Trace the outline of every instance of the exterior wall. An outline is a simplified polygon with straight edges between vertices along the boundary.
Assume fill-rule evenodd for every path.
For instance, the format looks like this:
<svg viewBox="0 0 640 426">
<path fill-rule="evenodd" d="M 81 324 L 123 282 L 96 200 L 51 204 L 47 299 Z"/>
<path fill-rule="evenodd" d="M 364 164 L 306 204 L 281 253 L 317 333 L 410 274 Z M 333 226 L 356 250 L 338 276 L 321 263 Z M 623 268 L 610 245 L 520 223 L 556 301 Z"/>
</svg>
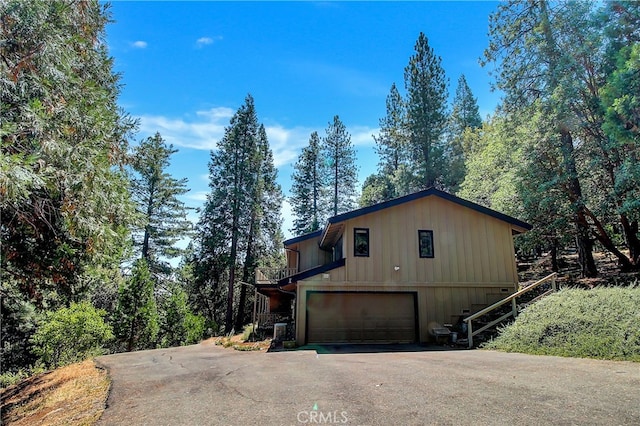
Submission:
<svg viewBox="0 0 640 426">
<path fill-rule="evenodd" d="M 327 264 L 331 262 L 331 253 L 321 250 L 318 245 L 319 241 L 318 237 L 302 241 L 301 241 L 287 248 L 294 250 L 294 251 L 289 251 L 287 256 L 289 268 L 296 268 L 296 262 L 299 261 L 298 269 L 299 272 L 303 271 L 322 265 Z M 298 255 L 296 251 L 299 252 L 299 260 L 295 259 Z"/>
<path fill-rule="evenodd" d="M 353 284 L 378 282 L 389 283 L 464 283 L 476 285 L 483 283 L 489 284 L 510 285 L 515 290 L 518 281 L 511 228 L 510 224 L 436 196 L 430 196 L 354 218 L 346 222 L 343 236 L 344 252 L 346 259 L 345 281 Z M 370 257 L 354 257 L 354 228 L 369 228 Z M 433 230 L 434 258 L 419 258 L 418 230 Z"/>
<path fill-rule="evenodd" d="M 479 285 L 452 283 L 358 283 L 358 284 L 333 281 L 333 277 L 344 276 L 345 267 L 330 271 L 330 279 L 325 279 L 321 276 L 316 276 L 311 279 L 298 282 L 296 302 L 296 339 L 298 346 L 306 343 L 306 313 L 307 291 L 326 291 L 413 292 L 417 292 L 418 316 L 418 333 L 420 342 L 430 341 L 429 328 L 436 324 L 456 323 L 465 310 L 472 313 L 512 293 L 514 288 L 502 286 L 498 284 L 485 284 Z"/>
<path fill-rule="evenodd" d="M 429 329 L 436 324 L 456 324 L 462 315 L 467 316 L 515 292 L 518 281 L 511 225 L 501 220 L 436 196 L 428 196 L 347 220 L 340 243 L 346 262 L 345 266 L 298 282 L 296 302 L 296 338 L 299 345 L 305 344 L 307 291 L 322 291 L 413 292 L 417 293 L 419 341 L 430 341 Z M 301 271 L 331 261 L 330 254 L 319 250 L 317 238 L 299 243 Z M 367 228 L 369 232 L 369 257 L 354 257 L 354 228 Z M 419 258 L 418 230 L 433 230 L 434 258 Z"/>
</svg>

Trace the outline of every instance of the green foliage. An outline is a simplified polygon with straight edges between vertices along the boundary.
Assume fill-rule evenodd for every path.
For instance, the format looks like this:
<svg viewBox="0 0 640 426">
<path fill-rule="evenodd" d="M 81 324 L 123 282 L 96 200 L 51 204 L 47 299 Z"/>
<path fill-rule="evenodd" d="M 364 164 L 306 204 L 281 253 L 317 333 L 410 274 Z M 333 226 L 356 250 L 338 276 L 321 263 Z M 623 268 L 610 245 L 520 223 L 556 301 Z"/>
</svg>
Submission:
<svg viewBox="0 0 640 426">
<path fill-rule="evenodd" d="M 118 108 L 117 99 L 120 89 L 119 76 L 113 72 L 113 63 L 103 42 L 106 25 L 110 19 L 107 7 L 94 0 L 80 2 L 65 0 L 10 0 L 0 2 L 0 57 L 0 211 L 1 223 L 0 274 L 2 305 L 2 331 L 0 335 L 3 371 L 28 370 L 34 361 L 31 339 L 37 318 L 49 311 L 91 298 L 112 278 L 119 275 L 119 267 L 129 248 L 129 228 L 134 212 L 122 167 L 126 161 L 127 140 L 136 123 Z M 103 306 L 109 305 L 111 295 L 103 299 Z"/>
<path fill-rule="evenodd" d="M 0 7 L 2 39 L 7 41 L 0 46 L 2 69 L 0 75 L 1 111 L 0 138 L 0 204 L 2 220 L 2 282 L 9 276 L 22 281 L 21 290 L 41 308 L 45 293 L 55 291 L 61 304 L 80 299 L 76 286 L 78 278 L 87 265 L 108 264 L 121 257 L 127 245 L 127 229 L 132 212 L 125 176 L 118 167 L 123 164 L 127 136 L 135 124 L 119 110 L 116 102 L 119 91 L 118 76 L 112 71 L 112 62 L 101 42 L 109 17 L 107 11 L 96 1 L 85 2 L 31 0 L 1 2 Z"/>
<path fill-rule="evenodd" d="M 193 253 L 190 257 L 192 280 L 186 287 L 190 293 L 190 301 L 199 305 L 198 311 L 205 315 L 210 323 L 225 324 L 225 332 L 229 332 L 234 326 L 234 309 L 237 313 L 236 320 L 241 321 L 246 312 L 246 294 L 243 286 L 240 290 L 240 298 L 236 302 L 235 291 L 239 281 L 252 282 L 253 270 L 260 263 L 280 262 L 281 221 L 280 210 L 282 199 L 281 189 L 276 181 L 277 172 L 274 165 L 264 126 L 259 125 L 253 99 L 249 94 L 244 103 L 233 116 L 216 150 L 211 152 L 211 160 L 209 164 L 210 192 L 200 217 Z M 224 319 L 220 317 L 220 305 L 224 305 Z M 198 297 L 204 297 L 204 301 L 196 301 Z"/>
<path fill-rule="evenodd" d="M 452 110 L 448 120 L 447 131 L 447 155 L 449 163 L 449 170 L 445 178 L 444 186 L 452 192 L 456 192 L 466 175 L 464 144 L 465 133 L 469 131 L 474 131 L 482 126 L 482 121 L 479 112 L 477 101 L 467 83 L 465 76 L 461 75 L 458 81 L 458 85 L 456 89 Z"/>
<path fill-rule="evenodd" d="M 69 308 L 62 308 L 46 314 L 44 320 L 32 337 L 33 351 L 45 365 L 52 367 L 58 367 L 87 359 L 104 353 L 104 348 L 114 337 L 111 327 L 104 322 L 105 311 L 96 309 L 88 302 L 72 303 Z"/>
<path fill-rule="evenodd" d="M 515 322 L 503 329 L 495 340 L 486 344 L 484 348 L 515 352 L 549 355 L 619 360 L 640 361 L 640 287 L 634 286 L 626 288 L 598 288 L 590 290 L 565 290 L 547 297 L 525 309 Z"/>
<path fill-rule="evenodd" d="M 365 179 L 359 203 L 359 207 L 365 207 L 396 198 L 396 189 L 392 180 L 387 174 L 378 173 L 369 176 Z"/>
<path fill-rule="evenodd" d="M 113 318 L 115 337 L 123 344 L 127 351 L 152 348 L 156 347 L 156 340 L 159 330 L 157 309 L 154 294 L 154 284 L 147 264 L 144 259 L 139 259 L 134 263 L 131 275 L 121 286 L 118 293 L 118 302 Z"/>
<path fill-rule="evenodd" d="M 509 123 L 505 117 L 496 115 L 483 124 L 481 128 L 473 130 L 469 128 L 463 133 L 463 143 L 470 148 L 466 161 L 466 176 L 458 195 L 466 199 L 508 214 L 519 215 L 519 201 L 517 188 L 519 167 L 522 156 L 523 142 L 523 136 L 513 123 Z"/>
<path fill-rule="evenodd" d="M 328 206 L 330 215 L 334 216 L 354 209 L 356 205 L 356 193 L 357 173 L 358 169 L 356 164 L 355 151 L 351 142 L 351 137 L 337 114 L 328 125 L 326 131 L 326 135 L 323 139 L 322 154 L 326 162 L 327 170 Z"/>
<path fill-rule="evenodd" d="M 407 116 L 406 105 L 394 82 L 386 99 L 386 116 L 379 120 L 380 131 L 374 138 L 376 145 L 376 151 L 379 156 L 380 160 L 378 167 L 382 175 L 386 176 L 394 174 L 402 165 L 407 165 L 410 157 L 407 134 Z"/>
<path fill-rule="evenodd" d="M 529 140 L 520 183 L 525 190 L 523 197 L 533 201 L 526 207 L 536 209 L 535 196 L 553 199 L 534 215 L 541 218 L 555 206 L 554 222 L 569 222 L 577 245 L 582 274 L 593 277 L 597 272 L 591 253 L 594 238 L 607 250 L 616 256 L 624 269 L 637 269 L 640 264 L 640 241 L 632 204 L 626 203 L 638 193 L 638 181 L 634 179 L 637 160 L 637 142 L 631 144 L 613 130 L 617 124 L 607 120 L 606 109 L 613 115 L 615 99 L 621 99 L 627 86 L 634 87 L 635 81 L 626 81 L 623 88 L 619 86 L 615 69 L 626 75 L 623 58 L 628 45 L 636 42 L 640 23 L 637 2 L 615 2 L 604 4 L 589 2 L 528 2 L 510 1 L 501 4 L 490 19 L 490 44 L 485 53 L 485 60 L 497 63 L 496 86 L 505 92 L 504 112 L 528 125 Z M 606 224 L 617 221 L 631 256 L 626 255 L 615 245 L 616 237 Z"/>
<path fill-rule="evenodd" d="M 186 331 L 186 334 L 184 342 L 187 345 L 199 343 L 206 335 L 206 320 L 203 316 L 194 314 L 188 311 L 185 316 L 184 323 L 184 327 Z"/>
<path fill-rule="evenodd" d="M 169 272 L 170 268 L 165 259 L 181 256 L 185 252 L 175 246 L 180 239 L 191 236 L 192 224 L 187 218 L 188 208 L 177 198 L 189 191 L 186 187 L 187 179 L 176 179 L 166 172 L 170 164 L 170 156 L 178 151 L 171 145 L 167 146 L 160 134 L 156 133 L 153 137 L 149 137 L 140 143 L 134 150 L 132 162 L 133 173 L 131 179 L 131 191 L 137 206 L 138 213 L 143 220 L 140 226 L 135 229 L 134 236 L 135 245 L 141 255 L 148 263 L 151 270 L 155 275 Z"/>
<path fill-rule="evenodd" d="M 23 297 L 16 282 L 6 279 L 2 284 L 2 289 L 0 295 L 2 318 L 0 332 L 2 339 L 2 346 L 0 352 L 3 372 L 16 372 L 33 364 L 37 360 L 32 352 L 30 339 L 37 327 L 37 321 L 38 317 L 35 306 Z"/>
<path fill-rule="evenodd" d="M 161 347 L 169 347 L 197 343 L 204 337 L 205 327 L 205 318 L 199 315 L 194 315 L 190 310 L 187 303 L 187 295 L 185 291 L 177 285 L 173 285 L 170 289 L 170 294 L 162 299 L 159 308 L 159 321 L 160 325 L 159 330 L 159 339 Z"/>
<path fill-rule="evenodd" d="M 421 189 L 433 186 L 442 186 L 448 167 L 443 137 L 447 120 L 446 114 L 448 82 L 441 64 L 441 58 L 435 54 L 433 48 L 429 46 L 428 38 L 421 32 L 415 45 L 415 54 L 409 58 L 409 62 L 404 71 L 404 78 L 406 91 L 407 123 L 408 141 L 411 155 L 415 160 L 416 186 Z"/>
<path fill-rule="evenodd" d="M 249 324 L 244 326 L 243 331 L 242 338 L 243 342 L 245 342 L 249 341 L 253 332 L 255 325 L 253 324 Z"/>
<path fill-rule="evenodd" d="M 5 371 L 0 374 L 0 389 L 2 389 L 18 383 L 25 379 L 34 375 L 42 373 L 46 371 L 46 369 L 41 363 L 33 367 L 25 369 L 20 369 L 16 371 Z"/>
<path fill-rule="evenodd" d="M 321 145 L 320 138 L 317 132 L 313 132 L 310 137 L 308 146 L 303 149 L 294 166 L 294 171 L 291 177 L 292 183 L 290 200 L 294 217 L 292 232 L 296 235 L 300 235 L 318 230 L 323 224 L 326 217 L 326 207 L 325 203 L 326 195 L 326 165 L 321 154 Z"/>
</svg>

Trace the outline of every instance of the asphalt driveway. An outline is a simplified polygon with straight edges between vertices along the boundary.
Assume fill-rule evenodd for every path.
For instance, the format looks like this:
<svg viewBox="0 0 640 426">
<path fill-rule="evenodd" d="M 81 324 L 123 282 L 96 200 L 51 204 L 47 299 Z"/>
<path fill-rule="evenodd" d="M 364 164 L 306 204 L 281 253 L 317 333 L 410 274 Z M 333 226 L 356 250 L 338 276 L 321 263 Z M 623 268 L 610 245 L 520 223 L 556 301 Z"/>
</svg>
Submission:
<svg viewBox="0 0 640 426">
<path fill-rule="evenodd" d="M 307 424 L 396 425 L 448 424 L 453 425 L 524 425 L 561 424 L 640 425 L 640 364 L 513 354 L 477 350 L 463 351 L 425 350 L 419 347 L 353 347 L 268 353 L 235 351 L 206 343 L 194 346 L 111 355 L 98 358 L 98 363 L 108 369 L 113 381 L 107 407 L 99 425 L 292 425 Z"/>
</svg>

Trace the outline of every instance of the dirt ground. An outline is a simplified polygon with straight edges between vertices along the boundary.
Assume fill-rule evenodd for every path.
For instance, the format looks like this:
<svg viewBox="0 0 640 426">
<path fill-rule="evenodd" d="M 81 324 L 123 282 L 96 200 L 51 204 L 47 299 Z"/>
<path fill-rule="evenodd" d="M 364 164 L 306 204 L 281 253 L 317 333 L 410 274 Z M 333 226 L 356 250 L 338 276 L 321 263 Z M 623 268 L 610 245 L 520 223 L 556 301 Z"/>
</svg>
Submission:
<svg viewBox="0 0 640 426">
<path fill-rule="evenodd" d="M 573 253 L 567 253 L 559 255 L 559 260 L 558 283 L 562 285 L 590 288 L 601 285 L 606 286 L 640 284 L 640 272 L 635 272 L 625 273 L 621 272 L 616 259 L 613 255 L 607 252 L 594 252 L 594 258 L 599 274 L 597 278 L 580 278 L 580 267 L 578 261 L 578 255 Z M 520 283 L 525 285 L 543 278 L 552 272 L 552 265 L 550 253 L 545 253 L 538 258 L 518 261 L 518 271 Z"/>
</svg>

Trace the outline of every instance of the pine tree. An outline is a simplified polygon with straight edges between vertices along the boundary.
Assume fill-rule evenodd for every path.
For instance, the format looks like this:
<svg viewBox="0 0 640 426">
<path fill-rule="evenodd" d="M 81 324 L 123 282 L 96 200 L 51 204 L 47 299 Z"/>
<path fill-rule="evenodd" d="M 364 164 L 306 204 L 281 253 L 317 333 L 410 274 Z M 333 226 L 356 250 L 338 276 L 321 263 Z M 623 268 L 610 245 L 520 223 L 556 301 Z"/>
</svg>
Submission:
<svg viewBox="0 0 640 426">
<path fill-rule="evenodd" d="M 468 84 L 464 75 L 460 75 L 454 98 L 450 121 L 450 131 L 456 135 L 462 135 L 466 128 L 476 129 L 482 127 L 482 120 L 479 113 L 479 109 L 476 98 L 473 94 Z"/>
<path fill-rule="evenodd" d="M 322 149 L 323 155 L 327 163 L 327 181 L 330 213 L 334 215 L 352 210 L 356 207 L 356 193 L 357 171 L 355 151 L 351 143 L 351 137 L 337 114 L 327 128 Z"/>
<path fill-rule="evenodd" d="M 28 352 L 35 319 L 44 311 L 84 300 L 96 289 L 108 284 L 102 277 L 119 274 L 119 266 L 129 247 L 128 229 L 134 218 L 134 210 L 127 188 L 126 175 L 121 171 L 126 159 L 127 139 L 135 124 L 117 105 L 120 83 L 104 43 L 105 27 L 110 18 L 107 7 L 94 0 L 79 2 L 55 0 L 5 0 L 0 3 L 0 127 L 0 215 L 1 219 L 0 276 L 2 298 L 0 343 L 3 373 L 27 367 L 32 360 Z"/>
<path fill-rule="evenodd" d="M 548 182 L 560 190 L 554 193 L 563 196 L 570 205 L 582 274 L 590 278 L 597 274 L 592 252 L 593 238 L 614 255 L 625 269 L 637 268 L 636 264 L 617 248 L 607 224 L 617 215 L 625 234 L 636 235 L 637 233 L 623 208 L 625 191 L 619 193 L 615 188 L 617 177 L 625 175 L 621 160 L 628 155 L 626 149 L 603 131 L 602 85 L 611 69 L 611 60 L 602 56 L 607 50 L 603 42 L 602 25 L 597 18 L 599 14 L 590 2 L 552 3 L 545 1 L 527 3 L 515 2 L 504 3 L 491 18 L 491 43 L 485 54 L 487 61 L 500 62 L 497 87 L 506 92 L 505 107 L 507 111 L 516 113 L 530 108 L 529 114 L 541 113 L 553 123 L 556 135 L 538 142 L 547 144 L 546 152 L 556 152 L 556 161 L 562 165 L 561 174 L 548 174 Z M 632 15 L 625 13 L 625 22 L 633 22 L 626 17 Z"/>
<path fill-rule="evenodd" d="M 415 159 L 416 185 L 420 188 L 427 188 L 433 186 L 442 186 L 445 175 L 448 167 L 443 138 L 447 119 L 446 111 L 447 93 L 448 82 L 441 64 L 441 58 L 435 55 L 433 49 L 429 46 L 427 37 L 421 32 L 415 46 L 415 54 L 410 57 L 409 63 L 406 67 L 404 73 L 405 86 L 407 93 L 406 103 L 407 107 L 407 128 L 410 150 Z"/>
<path fill-rule="evenodd" d="M 239 315 L 234 318 L 235 288 L 243 282 L 251 282 L 254 268 L 265 252 L 262 248 L 262 234 L 280 226 L 280 215 L 281 191 L 275 180 L 276 174 L 264 127 L 259 125 L 252 96 L 248 95 L 244 103 L 233 116 L 216 151 L 212 151 L 209 166 L 211 190 L 200 218 L 194 256 L 192 260 L 194 277 L 194 291 L 227 298 L 224 318 L 225 332 L 230 333 L 236 319 L 240 324 L 244 319 L 245 292 L 241 289 Z M 211 316 L 216 316 L 217 306 L 206 306 Z M 222 281 L 226 281 L 226 289 L 220 288 Z"/>
<path fill-rule="evenodd" d="M 134 263 L 131 275 L 119 289 L 117 306 L 113 319 L 115 336 L 124 343 L 127 351 L 132 351 L 138 349 L 146 349 L 155 347 L 159 329 L 157 308 L 154 293 L 154 282 L 145 259 L 139 259 Z"/>
<path fill-rule="evenodd" d="M 297 235 L 319 230 L 324 219 L 324 208 L 326 172 L 326 166 L 322 157 L 320 137 L 317 132 L 313 132 L 310 137 L 308 146 L 303 149 L 294 167 L 294 171 L 292 175 L 291 202 L 294 219 L 292 232 Z"/>
<path fill-rule="evenodd" d="M 401 165 L 406 164 L 408 159 L 407 144 L 407 125 L 406 106 L 394 82 L 386 99 L 386 116 L 379 120 L 380 131 L 378 135 L 373 137 L 376 144 L 376 151 L 379 155 L 380 161 L 378 168 L 380 172 L 386 175 L 392 175 L 398 170 Z"/>
<path fill-rule="evenodd" d="M 135 124 L 118 108 L 119 80 L 102 40 L 109 17 L 108 10 L 96 1 L 78 2 L 41 0 L 19 1 L 0 2 L 0 14 L 2 18 L 0 53 L 2 57 L 0 77 L 1 114 L 0 127 L 0 215 L 2 219 L 1 282 L 15 281 L 25 296 L 41 307 L 48 303 L 68 303 L 82 298 L 80 280 L 95 267 L 117 268 L 127 246 L 127 228 L 133 217 L 133 207 L 130 201 L 125 176 L 121 171 L 127 148 L 126 138 Z"/>
<path fill-rule="evenodd" d="M 235 330 L 240 330 L 248 321 L 247 290 L 246 284 L 255 282 L 255 268 L 259 265 L 260 261 L 268 263 L 277 259 L 282 240 L 280 228 L 282 223 L 280 211 L 283 197 L 281 189 L 277 181 L 277 171 L 273 162 L 273 155 L 271 151 L 264 126 L 260 125 L 258 132 L 257 154 L 254 159 L 255 183 L 252 196 L 251 215 L 246 239 L 243 243 L 245 256 L 242 271 L 242 279 L 235 325 Z"/>
<path fill-rule="evenodd" d="M 153 275 L 167 274 L 170 268 L 165 260 L 182 255 L 183 251 L 175 246 L 178 241 L 190 235 L 192 230 L 192 224 L 187 218 L 188 208 L 177 198 L 190 190 L 186 186 L 187 179 L 176 179 L 166 172 L 170 162 L 170 156 L 178 151 L 171 145 L 167 146 L 160 134 L 156 133 L 153 137 L 148 138 L 140 143 L 134 150 L 132 166 L 135 173 L 131 178 L 131 191 L 136 202 L 139 215 L 143 218 L 143 226 L 134 232 L 134 242 L 140 253 L 140 256 L 146 260 Z"/>
<path fill-rule="evenodd" d="M 365 207 L 383 202 L 391 199 L 396 198 L 396 189 L 393 182 L 388 174 L 379 173 L 377 174 L 373 174 L 367 177 L 364 182 L 359 204 L 360 207 Z"/>
<path fill-rule="evenodd" d="M 447 137 L 448 141 L 447 146 L 449 162 L 449 169 L 446 180 L 445 185 L 448 190 L 455 193 L 464 179 L 466 173 L 465 166 L 464 137 L 466 131 L 478 129 L 482 126 L 482 122 L 479 112 L 477 101 L 467 83 L 465 76 L 461 75 L 458 81 L 451 114 L 448 121 Z"/>
</svg>

